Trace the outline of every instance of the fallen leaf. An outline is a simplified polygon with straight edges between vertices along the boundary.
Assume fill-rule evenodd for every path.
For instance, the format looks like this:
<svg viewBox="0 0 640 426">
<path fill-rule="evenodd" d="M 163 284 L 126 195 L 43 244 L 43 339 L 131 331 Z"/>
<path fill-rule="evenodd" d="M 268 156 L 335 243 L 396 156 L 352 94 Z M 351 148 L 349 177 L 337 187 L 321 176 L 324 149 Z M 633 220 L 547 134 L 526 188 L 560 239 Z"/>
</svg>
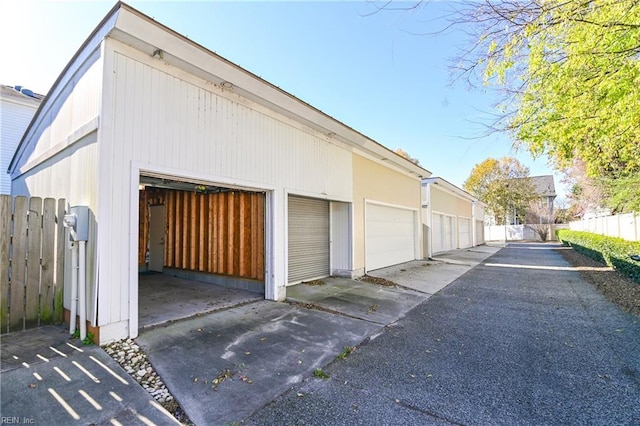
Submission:
<svg viewBox="0 0 640 426">
<path fill-rule="evenodd" d="M 244 355 L 249 355 L 252 353 L 248 351 L 244 353 L 246 354 Z"/>
<path fill-rule="evenodd" d="M 306 396 L 302 393 L 298 392 L 297 395 L 299 397 L 303 397 Z"/>
<path fill-rule="evenodd" d="M 30 383 L 29 386 L 29 388 L 35 388 L 37 385 L 34 383 Z"/>
</svg>

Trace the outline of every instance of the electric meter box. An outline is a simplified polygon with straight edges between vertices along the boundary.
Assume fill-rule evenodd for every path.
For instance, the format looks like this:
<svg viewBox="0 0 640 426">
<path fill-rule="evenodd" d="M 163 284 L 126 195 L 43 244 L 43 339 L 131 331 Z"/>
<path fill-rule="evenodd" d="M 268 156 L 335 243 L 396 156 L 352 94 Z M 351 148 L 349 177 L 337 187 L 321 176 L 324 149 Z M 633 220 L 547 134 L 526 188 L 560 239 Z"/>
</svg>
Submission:
<svg viewBox="0 0 640 426">
<path fill-rule="evenodd" d="M 86 206 L 74 206 L 70 208 L 70 216 L 75 216 L 75 224 L 72 226 L 70 226 L 70 230 L 71 236 L 72 241 L 87 241 L 89 234 L 89 208 Z"/>
</svg>

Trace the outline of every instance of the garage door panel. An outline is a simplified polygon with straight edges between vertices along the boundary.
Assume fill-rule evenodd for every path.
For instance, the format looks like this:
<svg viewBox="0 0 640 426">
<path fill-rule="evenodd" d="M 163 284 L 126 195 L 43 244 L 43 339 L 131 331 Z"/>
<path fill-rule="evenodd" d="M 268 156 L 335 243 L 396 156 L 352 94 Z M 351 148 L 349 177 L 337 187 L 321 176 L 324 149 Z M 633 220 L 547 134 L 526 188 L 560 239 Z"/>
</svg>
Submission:
<svg viewBox="0 0 640 426">
<path fill-rule="evenodd" d="M 416 223 L 415 212 L 411 210 L 373 204 L 367 204 L 366 209 L 366 270 L 372 270 L 409 261 L 415 259 L 415 247 Z"/>
<path fill-rule="evenodd" d="M 288 282 L 291 284 L 310 279 L 329 276 L 329 201 L 301 197 L 289 196 L 288 208 Z"/>
<path fill-rule="evenodd" d="M 471 240 L 471 223 L 470 219 L 459 218 L 459 244 L 460 248 L 467 248 L 472 245 Z"/>
</svg>

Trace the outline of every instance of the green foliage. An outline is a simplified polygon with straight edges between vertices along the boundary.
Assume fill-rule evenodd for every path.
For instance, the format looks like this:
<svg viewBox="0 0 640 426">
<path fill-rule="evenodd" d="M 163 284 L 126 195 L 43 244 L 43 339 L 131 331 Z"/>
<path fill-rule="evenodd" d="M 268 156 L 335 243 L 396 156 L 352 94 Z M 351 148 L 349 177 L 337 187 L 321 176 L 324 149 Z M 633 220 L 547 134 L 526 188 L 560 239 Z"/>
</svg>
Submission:
<svg viewBox="0 0 640 426">
<path fill-rule="evenodd" d="M 91 332 L 87 332 L 86 337 L 82 340 L 82 344 L 85 345 L 93 345 L 94 343 L 94 334 Z M 71 338 L 75 339 L 79 339 L 80 337 L 80 330 L 78 329 L 77 328 L 71 336 Z"/>
<path fill-rule="evenodd" d="M 354 346 L 345 346 L 341 353 L 337 356 L 338 361 L 339 360 L 343 360 L 347 358 L 350 354 L 356 350 L 356 347 Z"/>
<path fill-rule="evenodd" d="M 501 109 L 506 112 L 495 124 L 495 128 L 509 132 L 519 144 L 523 144 L 534 156 L 547 154 L 559 170 L 571 167 L 574 159 L 583 160 L 589 177 L 607 179 L 619 194 L 623 194 L 640 172 L 640 60 L 640 4 L 635 0 L 550 1 L 546 0 L 516 1 L 487 0 L 480 2 L 464 2 L 458 8 L 458 23 L 475 25 L 476 31 L 474 43 L 458 67 L 469 76 L 480 74 L 484 76 L 484 83 L 499 88 L 504 95 Z M 630 207 L 620 201 L 629 197 L 622 195 L 612 201 L 628 211 Z"/>
<path fill-rule="evenodd" d="M 529 169 L 521 164 L 517 159 L 510 157 L 505 157 L 500 160 L 489 158 L 475 166 L 467 179 L 463 184 L 463 188 L 486 204 L 488 212 L 492 214 L 499 222 L 505 223 L 510 212 L 515 211 L 525 212 L 534 195 L 534 189 L 528 177 Z"/>
<path fill-rule="evenodd" d="M 631 259 L 629 255 L 640 254 L 640 242 L 634 242 L 628 241 L 618 238 L 610 237 L 586 232 L 566 230 L 558 230 L 557 233 L 558 240 L 572 247 L 577 251 L 609 266 L 628 276 L 636 282 L 640 284 L 640 263 Z"/>
<path fill-rule="evenodd" d="M 329 375 L 319 368 L 316 368 L 313 372 L 313 376 L 317 378 L 319 378 L 325 380 L 329 378 Z"/>
</svg>

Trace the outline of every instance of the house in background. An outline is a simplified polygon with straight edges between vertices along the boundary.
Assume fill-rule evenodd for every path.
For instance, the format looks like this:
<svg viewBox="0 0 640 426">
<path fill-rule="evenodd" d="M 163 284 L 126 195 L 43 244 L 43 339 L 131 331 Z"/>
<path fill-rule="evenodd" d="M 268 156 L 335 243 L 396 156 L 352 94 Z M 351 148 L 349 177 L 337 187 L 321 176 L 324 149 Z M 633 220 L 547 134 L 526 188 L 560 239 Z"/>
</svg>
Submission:
<svg viewBox="0 0 640 426">
<path fill-rule="evenodd" d="M 63 198 L 86 220 L 86 288 L 87 320 L 99 344 L 138 335 L 139 271 L 149 271 L 210 281 L 216 284 L 262 292 L 267 299 L 284 300 L 288 285 L 331 275 L 357 277 L 367 271 L 423 257 L 420 220 L 422 179 L 431 173 L 299 99 L 168 28 L 121 2 L 116 5 L 87 39 L 57 79 L 24 136 L 10 165 L 13 194 Z M 68 285 L 72 265 L 67 261 L 64 306 L 69 311 L 71 303 Z"/>
<path fill-rule="evenodd" d="M 40 104 L 44 96 L 34 92 L 21 86 L 17 86 L 13 87 L 4 85 L 0 85 L 0 194 L 11 194 L 11 179 L 7 171 L 11 160 L 24 132 Z"/>
<path fill-rule="evenodd" d="M 423 251 L 426 257 L 430 257 L 436 253 L 475 246 L 484 244 L 484 204 L 470 194 L 440 177 L 430 177 L 422 180 L 422 212 L 423 234 Z"/>
<path fill-rule="evenodd" d="M 542 220 L 546 222 L 553 216 L 554 206 L 554 202 L 557 196 L 553 175 L 544 175 L 517 179 L 527 179 L 531 185 L 533 192 L 533 201 L 537 202 L 541 207 L 535 210 L 544 212 Z M 509 225 L 519 225 L 524 224 L 530 212 L 529 209 L 526 211 L 511 209 L 507 218 Z M 498 223 L 496 219 L 493 215 L 487 214 L 485 220 L 485 226 L 499 226 L 503 223 Z"/>
</svg>

